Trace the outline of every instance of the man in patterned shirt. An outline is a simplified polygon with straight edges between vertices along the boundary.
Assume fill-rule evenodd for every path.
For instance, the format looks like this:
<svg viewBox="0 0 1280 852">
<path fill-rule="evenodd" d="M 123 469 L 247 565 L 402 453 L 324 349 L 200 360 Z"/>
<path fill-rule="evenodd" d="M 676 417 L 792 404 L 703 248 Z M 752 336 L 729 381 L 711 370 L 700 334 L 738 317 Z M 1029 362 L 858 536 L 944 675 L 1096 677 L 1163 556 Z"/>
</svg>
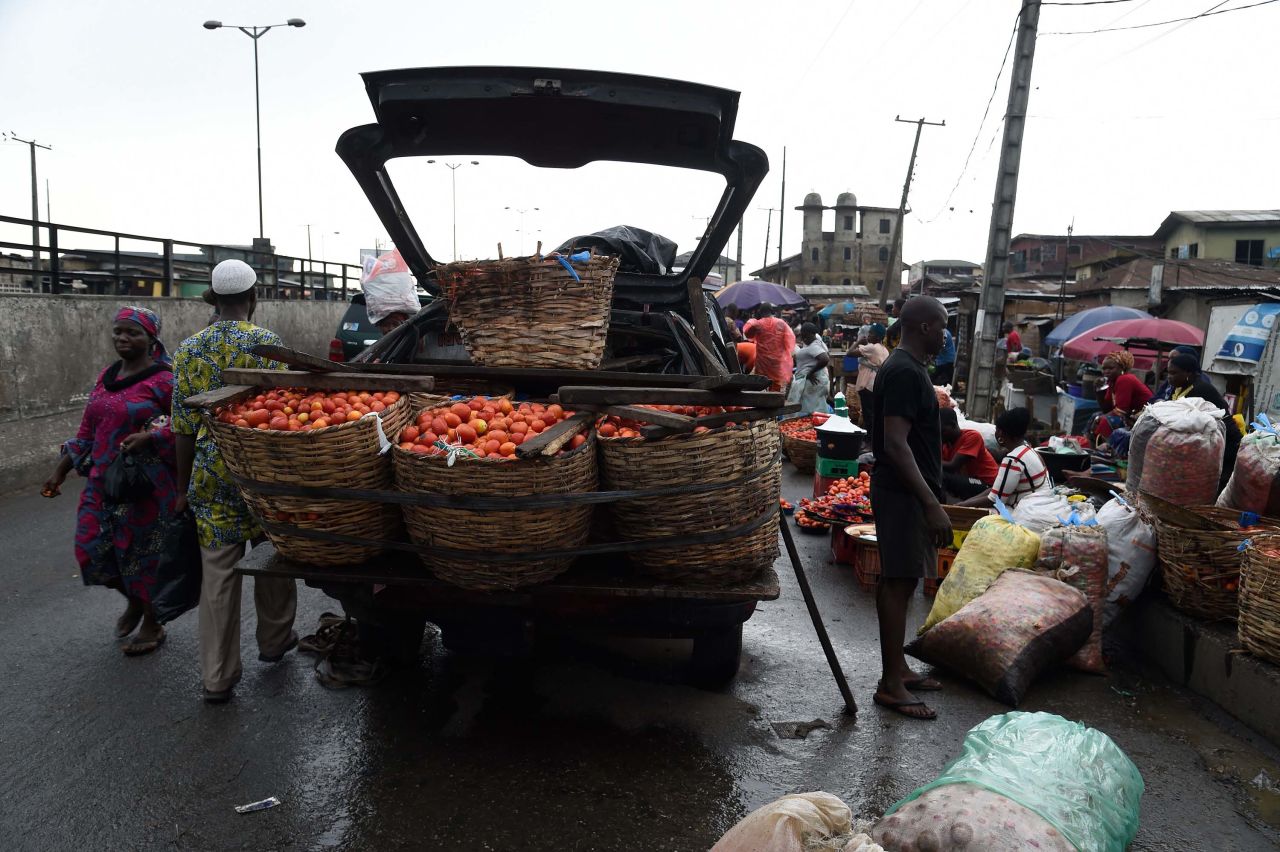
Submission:
<svg viewBox="0 0 1280 852">
<path fill-rule="evenodd" d="M 212 272 L 212 290 L 220 320 L 182 342 L 174 356 L 173 427 L 176 443 L 180 511 L 188 501 L 196 520 L 202 559 L 203 576 L 199 609 L 199 641 L 204 700 L 210 703 L 226 703 L 241 675 L 240 640 L 241 578 L 234 567 L 244 555 L 246 543 L 262 534 L 230 476 L 198 411 L 185 405 L 186 398 L 225 386 L 221 374 L 225 368 L 271 368 L 280 366 L 249 351 L 257 344 L 282 344 L 278 335 L 249 322 L 255 307 L 256 272 L 244 262 L 232 259 L 219 263 Z M 277 662 L 298 643 L 298 636 L 293 630 L 297 599 L 296 580 L 256 578 L 254 591 L 260 661 Z"/>
</svg>

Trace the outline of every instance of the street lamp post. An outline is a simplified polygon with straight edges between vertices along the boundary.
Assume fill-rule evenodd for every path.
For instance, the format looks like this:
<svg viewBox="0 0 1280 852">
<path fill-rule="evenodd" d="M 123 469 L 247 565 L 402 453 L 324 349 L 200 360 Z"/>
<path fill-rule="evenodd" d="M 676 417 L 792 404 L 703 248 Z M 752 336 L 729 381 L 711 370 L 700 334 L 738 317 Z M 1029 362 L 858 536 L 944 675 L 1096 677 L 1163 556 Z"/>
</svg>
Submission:
<svg viewBox="0 0 1280 852">
<path fill-rule="evenodd" d="M 447 163 L 440 163 L 450 169 L 451 173 L 452 204 L 453 258 L 454 262 L 458 261 L 457 244 L 457 235 L 456 226 L 457 222 L 456 211 L 456 170 L 467 163 Z M 480 165 L 479 161 L 472 160 L 468 163 L 471 165 Z M 437 163 L 435 159 L 430 159 L 426 162 L 433 164 Z"/>
<path fill-rule="evenodd" d="M 265 238 L 263 207 L 261 140 L 258 45 L 258 40 L 273 28 L 285 26 L 299 28 L 305 26 L 305 21 L 299 18 L 290 18 L 283 24 L 260 26 L 227 25 L 234 26 L 253 40 L 255 87 L 255 112 L 257 147 L 257 169 L 259 220 L 259 238 Z M 202 26 L 210 31 L 224 27 L 222 21 L 208 20 Z"/>
<path fill-rule="evenodd" d="M 36 149 L 51 150 L 51 146 L 41 144 L 32 139 L 22 139 L 10 130 L 4 137 L 29 146 L 30 155 L 32 211 L 31 217 L 32 223 L 32 273 L 31 282 L 33 291 L 39 291 L 40 249 L 38 215 L 38 187 Z M 55 281 L 53 292 L 57 292 Z"/>
<path fill-rule="evenodd" d="M 516 208 L 511 206 L 507 206 L 503 209 L 510 211 L 515 211 L 518 215 L 518 232 L 520 235 L 520 255 L 523 255 L 524 244 L 523 243 L 525 233 L 523 227 L 523 219 L 525 214 L 529 212 L 536 212 L 540 211 L 540 207 L 524 208 Z"/>
</svg>

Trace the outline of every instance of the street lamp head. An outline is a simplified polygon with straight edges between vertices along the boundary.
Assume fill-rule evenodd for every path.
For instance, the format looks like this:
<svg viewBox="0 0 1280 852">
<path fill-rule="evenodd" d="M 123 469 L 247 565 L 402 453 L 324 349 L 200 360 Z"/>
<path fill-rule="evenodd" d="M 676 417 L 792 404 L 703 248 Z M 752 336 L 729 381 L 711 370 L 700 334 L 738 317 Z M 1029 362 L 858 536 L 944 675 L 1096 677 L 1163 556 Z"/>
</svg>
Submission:
<svg viewBox="0 0 1280 852">
<path fill-rule="evenodd" d="M 222 22 L 215 20 L 206 20 L 203 25 L 204 28 L 210 30 L 215 30 L 223 26 Z"/>
<path fill-rule="evenodd" d="M 436 160 L 434 159 L 428 159 L 427 162 L 428 164 L 432 164 L 436 163 Z"/>
<path fill-rule="evenodd" d="M 479 161 L 473 160 L 469 162 L 473 165 L 478 165 L 480 164 Z"/>
<path fill-rule="evenodd" d="M 306 24 L 304 20 L 299 18 L 291 18 L 286 21 L 288 26 L 292 27 L 296 27 L 300 28 L 305 26 Z"/>
</svg>

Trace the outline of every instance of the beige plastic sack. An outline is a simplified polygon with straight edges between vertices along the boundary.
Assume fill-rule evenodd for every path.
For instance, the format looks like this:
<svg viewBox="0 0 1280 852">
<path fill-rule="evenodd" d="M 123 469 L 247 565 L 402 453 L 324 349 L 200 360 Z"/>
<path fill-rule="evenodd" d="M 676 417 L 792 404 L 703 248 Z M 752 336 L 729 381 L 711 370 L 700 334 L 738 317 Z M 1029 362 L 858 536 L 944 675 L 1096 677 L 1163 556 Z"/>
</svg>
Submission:
<svg viewBox="0 0 1280 852">
<path fill-rule="evenodd" d="M 836 796 L 820 791 L 785 796 L 752 812 L 726 833 L 712 848 L 711 852 L 810 852 L 815 849 L 837 849 L 861 852 L 884 852 L 879 846 L 855 843 L 840 837 L 840 846 L 830 846 L 834 839 L 852 832 L 850 808 Z"/>
<path fill-rule="evenodd" d="M 1010 568 L 1031 568 L 1039 555 L 1040 539 L 1037 534 L 997 516 L 988 516 L 977 521 L 966 537 L 948 574 L 941 584 L 930 612 L 919 633 L 923 633 L 952 614 L 983 593 L 1002 572 Z"/>
</svg>

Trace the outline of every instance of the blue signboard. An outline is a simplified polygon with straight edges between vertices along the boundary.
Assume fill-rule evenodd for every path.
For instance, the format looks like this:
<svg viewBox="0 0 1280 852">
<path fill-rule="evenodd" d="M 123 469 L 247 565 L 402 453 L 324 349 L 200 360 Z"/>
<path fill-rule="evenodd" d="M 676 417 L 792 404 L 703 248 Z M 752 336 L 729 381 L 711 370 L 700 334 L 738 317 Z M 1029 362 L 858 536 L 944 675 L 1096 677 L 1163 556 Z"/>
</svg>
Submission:
<svg viewBox="0 0 1280 852">
<path fill-rule="evenodd" d="M 1222 359 L 1253 364 L 1259 363 L 1280 311 L 1280 303 L 1266 303 L 1249 307 L 1239 321 L 1234 325 L 1224 341 L 1216 357 Z"/>
</svg>

